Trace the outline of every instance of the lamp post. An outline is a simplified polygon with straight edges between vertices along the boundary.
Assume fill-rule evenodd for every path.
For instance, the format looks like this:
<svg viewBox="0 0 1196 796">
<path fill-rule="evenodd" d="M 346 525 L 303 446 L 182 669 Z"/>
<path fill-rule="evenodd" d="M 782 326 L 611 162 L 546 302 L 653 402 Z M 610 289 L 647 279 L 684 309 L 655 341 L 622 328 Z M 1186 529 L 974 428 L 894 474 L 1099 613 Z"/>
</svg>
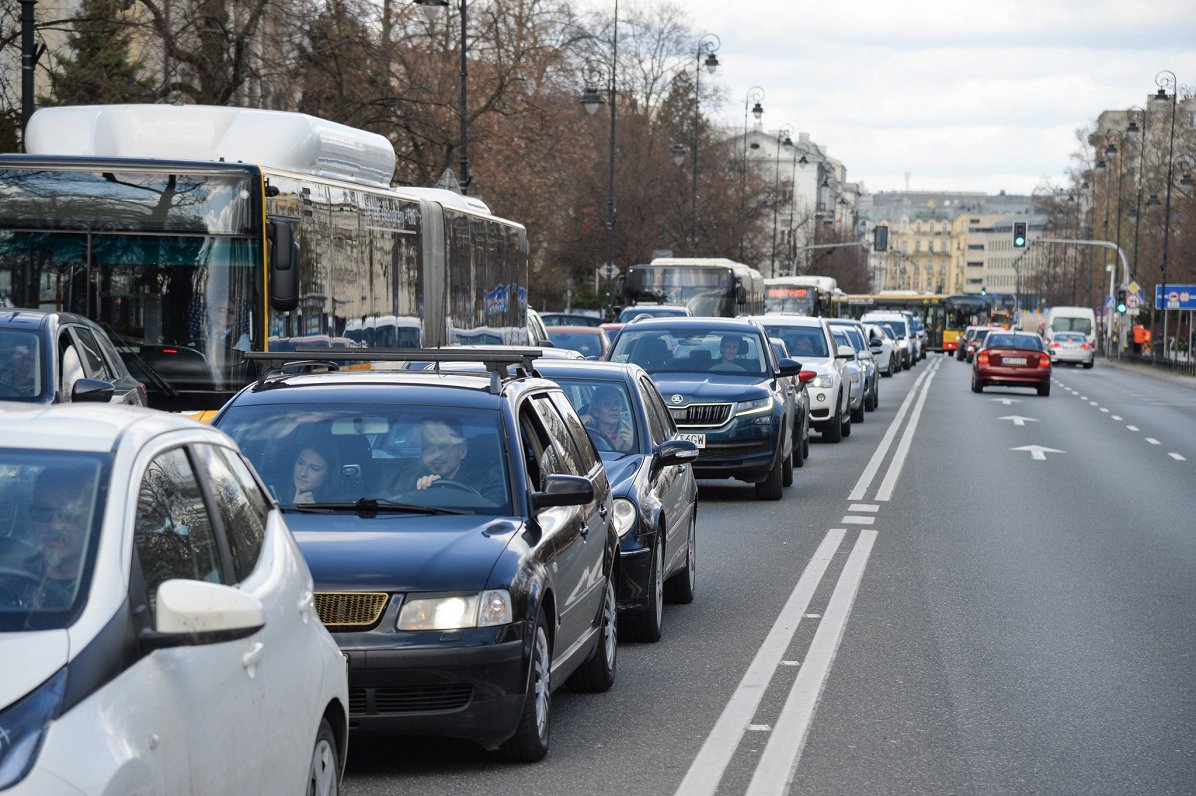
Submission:
<svg viewBox="0 0 1196 796">
<path fill-rule="evenodd" d="M 1162 313 L 1162 340 L 1164 356 L 1168 356 L 1167 335 L 1167 276 L 1168 250 L 1173 169 L 1174 139 L 1178 89 L 1176 75 L 1167 69 L 1157 73 L 1155 80 L 1158 90 L 1153 99 L 1163 101 L 1171 100 L 1171 114 L 1166 183 L 1166 195 L 1164 211 L 1164 222 L 1163 245 L 1160 275 L 1161 279 Z M 1172 94 L 1166 93 L 1169 87 Z"/>
<path fill-rule="evenodd" d="M 467 0 L 457 0 L 460 16 L 460 90 L 459 111 L 460 125 L 459 148 L 459 183 L 462 194 L 467 194 L 471 181 L 469 173 L 467 99 Z M 414 0 L 415 4 L 423 8 L 430 23 L 449 5 L 449 0 Z"/>
<path fill-rule="evenodd" d="M 721 41 L 716 34 L 705 34 L 698 40 L 696 48 L 695 94 L 692 139 L 692 207 L 690 244 L 691 254 L 696 254 L 697 244 L 698 157 L 699 126 L 700 116 L 700 76 L 703 65 L 712 76 L 719 65 L 716 53 L 721 45 Z"/>
<path fill-rule="evenodd" d="M 611 63 L 608 71 L 609 75 L 608 87 L 610 112 L 609 149 L 609 172 L 606 235 L 606 266 L 604 271 L 606 278 L 606 305 L 609 309 L 611 301 L 610 285 L 614 270 L 613 241 L 613 234 L 616 218 L 615 194 L 616 126 L 617 105 L 616 96 L 618 37 L 618 0 L 615 0 Z M 602 97 L 597 90 L 597 82 L 601 74 L 595 65 L 591 64 L 581 102 L 587 113 L 593 115 L 603 102 Z"/>
<path fill-rule="evenodd" d="M 798 165 L 805 166 L 809 163 L 808 157 L 811 153 L 811 149 L 804 143 L 800 142 L 793 146 L 794 151 L 791 166 L 791 190 L 789 208 L 788 239 L 789 237 L 788 267 L 785 275 L 797 275 L 796 248 L 795 234 L 796 230 L 795 221 L 797 192 L 796 187 L 796 170 Z"/>
<path fill-rule="evenodd" d="M 1147 136 L 1147 113 L 1145 109 L 1138 106 L 1133 106 L 1126 111 L 1130 120 L 1127 126 L 1126 133 L 1141 134 L 1141 139 L 1138 146 L 1138 172 L 1136 182 L 1136 192 L 1135 207 L 1131 212 L 1134 225 L 1133 264 L 1136 273 L 1139 242 L 1139 226 L 1143 189 L 1144 170 Z M 1141 126 L 1139 127 L 1135 114 L 1141 118 Z"/>
<path fill-rule="evenodd" d="M 744 110 L 744 127 L 743 158 L 741 176 L 741 226 L 739 245 L 739 260 L 743 261 L 746 232 L 747 208 L 747 192 L 746 194 L 748 143 L 748 122 L 749 104 L 755 101 L 750 111 L 758 124 L 761 119 L 764 111 L 761 101 L 765 97 L 764 89 L 754 86 L 748 91 L 745 101 Z"/>
<path fill-rule="evenodd" d="M 777 145 L 774 168 L 773 221 L 773 227 L 770 263 L 770 276 L 776 277 L 776 257 L 778 222 L 778 214 L 780 198 L 780 187 L 779 183 L 780 167 L 780 155 L 783 148 L 793 146 L 791 138 L 792 128 L 788 125 L 783 125 L 777 132 Z"/>
</svg>

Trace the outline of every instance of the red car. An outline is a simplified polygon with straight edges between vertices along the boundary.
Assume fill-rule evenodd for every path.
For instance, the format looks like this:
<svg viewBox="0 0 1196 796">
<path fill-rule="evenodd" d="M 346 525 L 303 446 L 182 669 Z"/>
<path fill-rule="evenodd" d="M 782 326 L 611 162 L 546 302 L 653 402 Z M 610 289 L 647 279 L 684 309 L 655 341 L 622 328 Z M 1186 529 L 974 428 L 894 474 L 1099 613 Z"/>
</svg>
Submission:
<svg viewBox="0 0 1196 796">
<path fill-rule="evenodd" d="M 1044 348 L 1042 339 L 1035 334 L 994 330 L 985 337 L 983 345 L 975 354 L 973 364 L 972 391 L 978 393 L 983 391 L 984 387 L 996 385 L 1006 386 L 1035 387 L 1040 396 L 1046 396 L 1050 394 L 1051 356 Z"/>
</svg>

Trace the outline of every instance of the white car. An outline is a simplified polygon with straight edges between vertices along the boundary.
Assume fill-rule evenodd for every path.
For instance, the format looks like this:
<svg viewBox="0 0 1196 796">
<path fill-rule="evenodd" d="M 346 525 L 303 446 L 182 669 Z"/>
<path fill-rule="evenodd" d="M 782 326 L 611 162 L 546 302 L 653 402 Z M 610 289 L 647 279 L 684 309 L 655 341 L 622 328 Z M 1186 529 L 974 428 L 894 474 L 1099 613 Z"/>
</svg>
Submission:
<svg viewBox="0 0 1196 796">
<path fill-rule="evenodd" d="M 910 369 L 917 361 L 918 356 L 917 343 L 917 337 L 903 313 L 892 311 L 874 311 L 863 314 L 861 321 L 865 323 L 871 323 L 887 327 L 893 334 L 896 346 L 900 356 L 902 369 Z"/>
<path fill-rule="evenodd" d="M 311 575 L 276 506 L 230 438 L 215 428 L 175 415 L 134 407 L 71 404 L 47 407 L 0 403 L 0 792 L 7 794 L 244 793 L 337 793 L 349 735 L 346 662 L 315 611 Z"/>
<path fill-rule="evenodd" d="M 869 346 L 878 364 L 882 376 L 892 376 L 901 368 L 900 359 L 894 339 L 887 334 L 883 327 L 873 323 L 863 323 L 864 327 L 869 336 Z"/>
<path fill-rule="evenodd" d="M 841 353 L 834 342 L 829 326 L 823 318 L 778 313 L 759 316 L 753 319 L 764 327 L 768 335 L 782 340 L 788 349 L 791 357 L 801 363 L 803 369 L 816 371 L 819 375 L 807 383 L 809 398 L 809 424 L 828 441 L 837 443 L 851 434 L 852 413 L 854 392 L 847 365 L 848 359 L 854 359 L 854 349 L 846 345 Z"/>
<path fill-rule="evenodd" d="M 849 387 L 851 421 L 856 422 L 864 422 L 867 402 L 867 392 L 866 387 L 868 376 L 867 365 L 858 358 L 858 353 L 844 329 L 827 322 L 831 329 L 837 357 L 844 360 Z"/>
</svg>

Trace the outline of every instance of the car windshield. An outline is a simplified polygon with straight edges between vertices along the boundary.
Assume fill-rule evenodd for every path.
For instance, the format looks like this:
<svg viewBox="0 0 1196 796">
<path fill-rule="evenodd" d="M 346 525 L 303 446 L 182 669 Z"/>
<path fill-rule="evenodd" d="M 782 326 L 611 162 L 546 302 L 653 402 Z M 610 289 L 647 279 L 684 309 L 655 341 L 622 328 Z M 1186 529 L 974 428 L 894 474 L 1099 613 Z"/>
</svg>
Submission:
<svg viewBox="0 0 1196 796">
<path fill-rule="evenodd" d="M 0 449 L 0 633 L 65 628 L 74 621 L 86 601 L 104 509 L 106 476 L 109 456 L 70 452 L 11 449 Z"/>
<path fill-rule="evenodd" d="M 627 385 L 621 381 L 552 377 L 562 388 L 566 396 L 579 415 L 597 450 L 607 452 L 628 453 L 639 449 L 639 436 L 635 413 L 631 411 L 631 402 Z"/>
<path fill-rule="evenodd" d="M 556 347 L 576 351 L 587 357 L 599 357 L 602 353 L 602 344 L 599 336 L 601 332 L 597 330 L 593 333 L 571 331 L 567 332 L 551 327 L 547 330 L 549 338 Z"/>
<path fill-rule="evenodd" d="M 789 350 L 790 356 L 800 361 L 806 358 L 815 357 L 825 358 L 830 356 L 825 337 L 821 328 L 813 326 L 766 325 L 766 330 L 770 336 L 781 339 Z"/>
<path fill-rule="evenodd" d="M 767 373 L 763 337 L 751 329 L 735 330 L 706 330 L 690 327 L 674 330 L 663 329 L 639 330 L 626 326 L 618 338 L 610 357 L 611 361 L 638 364 L 650 373 L 717 373 L 762 377 Z"/>
<path fill-rule="evenodd" d="M 234 406 L 218 419 L 217 426 L 234 438 L 254 465 L 284 510 L 351 510 L 362 500 L 361 510 L 391 511 L 396 505 L 418 510 L 460 512 L 488 515 L 510 515 L 512 511 L 509 482 L 509 465 L 499 411 L 413 404 L 323 405 L 284 404 L 256 406 Z"/>
<path fill-rule="evenodd" d="M 39 401 L 49 389 L 48 376 L 42 366 L 40 338 L 37 334 L 21 330 L 0 329 L 0 400 L 25 401 Z"/>
</svg>

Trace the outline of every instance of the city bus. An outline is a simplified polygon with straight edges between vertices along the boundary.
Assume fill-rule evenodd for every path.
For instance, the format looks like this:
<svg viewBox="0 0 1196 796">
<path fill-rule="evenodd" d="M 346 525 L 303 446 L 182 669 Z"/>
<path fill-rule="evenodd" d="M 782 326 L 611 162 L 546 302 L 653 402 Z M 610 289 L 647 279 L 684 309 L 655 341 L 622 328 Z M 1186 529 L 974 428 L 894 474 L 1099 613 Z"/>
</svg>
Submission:
<svg viewBox="0 0 1196 796">
<path fill-rule="evenodd" d="M 506 344 L 526 344 L 528 249 L 525 227 L 493 215 L 482 201 L 440 189 L 391 187 L 396 153 L 387 138 L 302 114 L 225 107 L 116 105 L 38 109 L 28 125 L 25 155 L 0 155 L 0 306 L 62 309 L 92 318 L 107 330 L 134 374 L 146 384 L 151 406 L 177 410 L 214 409 L 258 373 L 240 355 L 244 351 L 291 350 L 304 347 L 433 346 L 474 339 L 479 328 Z"/>
<path fill-rule="evenodd" d="M 868 312 L 877 311 L 909 311 L 925 325 L 928 350 L 942 351 L 944 347 L 944 332 L 947 327 L 946 314 L 946 303 L 948 296 L 901 291 L 883 291 L 876 294 L 846 294 L 833 299 L 836 316 L 858 319 Z"/>
<path fill-rule="evenodd" d="M 765 278 L 765 312 L 798 314 L 815 317 L 835 317 L 831 314 L 838 308 L 833 297 L 843 295 L 834 278 L 830 277 L 809 275 Z"/>
<path fill-rule="evenodd" d="M 985 295 L 969 294 L 960 294 L 944 297 L 944 327 L 942 335 L 944 351 L 953 352 L 958 349 L 962 335 L 967 326 L 991 325 L 993 311 L 991 298 Z"/>
<path fill-rule="evenodd" d="M 745 314 L 762 314 L 764 310 L 764 280 L 758 270 L 726 258 L 655 258 L 650 263 L 630 266 L 623 282 L 623 295 L 625 306 L 646 303 L 678 304 L 687 307 L 693 316 L 734 317 Z"/>
</svg>

